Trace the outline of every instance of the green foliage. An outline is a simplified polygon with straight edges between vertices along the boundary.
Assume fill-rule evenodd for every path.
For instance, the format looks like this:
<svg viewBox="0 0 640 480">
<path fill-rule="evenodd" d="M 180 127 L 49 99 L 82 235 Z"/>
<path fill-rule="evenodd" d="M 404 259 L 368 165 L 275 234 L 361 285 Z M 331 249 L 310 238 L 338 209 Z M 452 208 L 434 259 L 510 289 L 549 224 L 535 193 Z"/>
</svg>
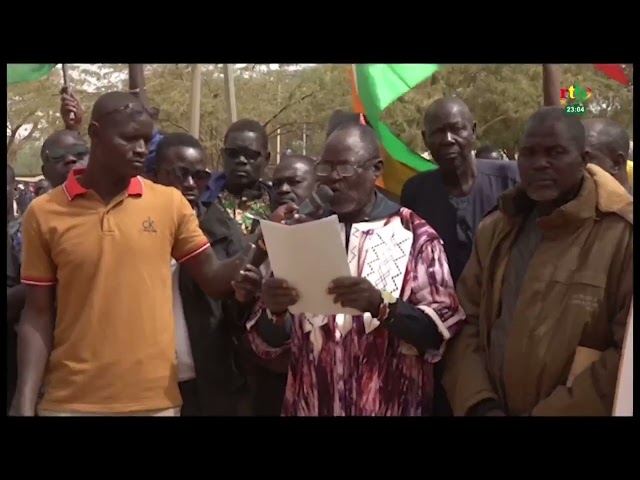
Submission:
<svg viewBox="0 0 640 480">
<path fill-rule="evenodd" d="M 542 105 L 542 67 L 538 65 L 445 65 L 439 72 L 389 107 L 383 117 L 394 132 L 417 152 L 425 150 L 420 134 L 424 110 L 430 102 L 443 95 L 458 95 L 467 102 L 477 121 L 479 140 L 512 151 L 517 143 L 521 127 L 529 115 Z M 346 65 L 323 65 L 302 69 L 286 69 L 294 65 L 283 64 L 279 70 L 269 70 L 254 63 L 236 69 L 235 84 L 239 118 L 253 118 L 266 124 L 273 156 L 276 151 L 276 134 L 280 132 L 280 149 L 319 156 L 324 140 L 328 116 L 336 109 L 350 110 L 352 106 L 351 88 Z M 59 92 L 62 82 L 60 68 L 56 68 L 49 76 L 40 80 L 8 87 L 8 160 L 13 163 L 25 163 L 31 173 L 39 173 L 38 151 L 44 138 L 63 126 L 59 116 Z M 144 77 L 152 106 L 160 108 L 160 129 L 167 131 L 189 131 L 191 67 L 185 64 L 147 65 Z M 623 86 L 609 79 L 589 65 L 564 65 L 562 69 L 562 87 L 578 84 L 593 89 L 592 109 L 586 116 L 608 116 L 622 123 L 632 132 L 632 88 Z M 200 138 L 209 153 L 212 168 L 217 169 L 224 132 L 228 126 L 222 65 L 211 64 L 202 67 Z M 94 65 L 69 65 L 70 82 L 85 111 L 84 133 L 92 104 L 99 95 L 107 91 L 127 88 L 127 64 L 98 64 Z M 26 135 L 19 139 L 10 134 L 20 125 L 28 126 Z M 625 65 L 626 73 L 632 77 L 632 65 Z"/>
<path fill-rule="evenodd" d="M 423 127 L 423 116 L 427 106 L 434 100 L 444 95 L 460 96 L 467 104 L 476 119 L 479 144 L 488 143 L 511 152 L 515 150 L 522 127 L 529 116 L 543 105 L 541 65 L 445 65 L 435 75 L 411 91 L 388 108 L 383 117 L 393 131 L 414 150 L 422 153 L 425 149 L 420 132 Z M 619 84 L 594 69 L 592 65 L 562 65 L 561 88 L 577 84 L 592 88 L 593 94 L 590 104 L 594 110 L 589 112 L 585 117 L 606 116 L 618 121 L 632 132 L 632 89 Z M 627 74 L 632 77 L 632 66 L 626 65 Z"/>
</svg>

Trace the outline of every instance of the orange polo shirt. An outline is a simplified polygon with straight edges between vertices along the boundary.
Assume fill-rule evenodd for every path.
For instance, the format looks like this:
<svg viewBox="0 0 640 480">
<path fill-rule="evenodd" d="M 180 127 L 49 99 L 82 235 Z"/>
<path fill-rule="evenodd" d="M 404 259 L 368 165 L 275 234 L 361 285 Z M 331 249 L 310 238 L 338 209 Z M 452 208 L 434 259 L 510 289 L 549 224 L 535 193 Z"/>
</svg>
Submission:
<svg viewBox="0 0 640 480">
<path fill-rule="evenodd" d="M 45 395 L 40 408 L 60 412 L 121 413 L 172 408 L 181 405 L 177 375 L 170 261 L 171 257 L 181 262 L 209 248 L 209 242 L 200 229 L 192 208 L 177 189 L 161 186 L 139 177 L 132 178 L 128 189 L 107 205 L 95 193 L 82 187 L 75 178 L 85 170 L 74 170 L 63 185 L 34 200 L 23 216 L 23 247 L 22 282 L 28 285 L 57 286 L 57 311 L 53 347 L 45 377 Z"/>
</svg>

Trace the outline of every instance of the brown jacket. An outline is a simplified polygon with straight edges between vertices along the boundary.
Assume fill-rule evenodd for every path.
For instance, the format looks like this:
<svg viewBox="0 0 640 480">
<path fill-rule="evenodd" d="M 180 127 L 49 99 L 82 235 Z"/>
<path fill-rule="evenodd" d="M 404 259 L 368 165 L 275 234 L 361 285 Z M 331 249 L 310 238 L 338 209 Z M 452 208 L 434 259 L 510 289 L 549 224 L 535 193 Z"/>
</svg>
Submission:
<svg viewBox="0 0 640 480">
<path fill-rule="evenodd" d="M 492 324 L 500 315 L 502 284 L 509 252 L 527 210 L 534 206 L 517 187 L 502 195 L 499 210 L 486 217 L 477 230 L 473 251 L 457 286 L 458 297 L 467 315 L 467 323 L 461 332 L 448 346 L 445 354 L 443 384 L 456 416 L 468 414 L 470 408 L 484 400 L 499 400 L 510 415 L 611 415 L 621 350 L 633 290 L 632 259 L 633 199 L 612 177 L 599 168 L 588 165 L 580 192 L 574 200 L 537 221 L 543 233 L 543 239 L 529 265 L 517 305 L 505 351 L 503 393 L 489 363 L 489 341 Z M 575 377 L 570 388 L 566 385 L 577 347 L 585 347 L 603 352 L 597 360 Z"/>
</svg>

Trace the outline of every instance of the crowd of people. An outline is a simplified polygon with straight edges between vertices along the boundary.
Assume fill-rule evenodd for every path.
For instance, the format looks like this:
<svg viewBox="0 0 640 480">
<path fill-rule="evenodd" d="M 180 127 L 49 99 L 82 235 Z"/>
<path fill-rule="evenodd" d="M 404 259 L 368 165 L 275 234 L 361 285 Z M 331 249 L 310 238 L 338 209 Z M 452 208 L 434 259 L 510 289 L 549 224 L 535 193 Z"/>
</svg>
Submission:
<svg viewBox="0 0 640 480">
<path fill-rule="evenodd" d="M 361 115 L 336 112 L 328 123 L 325 145 L 319 158 L 295 154 L 283 155 L 267 182 L 264 169 L 273 162 L 264 125 L 254 119 L 240 119 L 228 127 L 221 152 L 223 172 L 210 173 L 203 145 L 190 134 L 159 132 L 156 111 L 140 91 L 105 93 L 92 107 L 88 123 L 74 94 L 64 90 L 60 109 L 66 128 L 51 135 L 41 145 L 42 174 L 52 188 L 36 196 L 21 215 L 15 216 L 15 173 L 7 166 L 7 237 L 8 414 L 22 416 L 438 416 L 611 415 L 622 345 L 633 295 L 633 197 L 626 169 L 630 140 L 625 128 L 605 118 L 584 121 L 556 106 L 543 106 L 527 120 L 520 142 L 517 162 L 497 158 L 490 148 L 477 148 L 476 125 L 471 111 L 460 97 L 444 97 L 429 104 L 424 117 L 423 141 L 439 169 L 417 174 L 405 184 L 399 204 L 375 186 L 385 164 L 376 134 Z M 334 279 L 325 289 L 339 305 L 362 313 L 354 315 L 291 314 L 290 307 L 300 299 L 295 286 L 273 274 L 258 226 L 261 219 L 299 224 L 316 218 L 297 209 L 322 184 L 332 190 L 329 214 L 338 216 L 351 275 Z M 78 132 L 87 127 L 89 145 Z"/>
</svg>

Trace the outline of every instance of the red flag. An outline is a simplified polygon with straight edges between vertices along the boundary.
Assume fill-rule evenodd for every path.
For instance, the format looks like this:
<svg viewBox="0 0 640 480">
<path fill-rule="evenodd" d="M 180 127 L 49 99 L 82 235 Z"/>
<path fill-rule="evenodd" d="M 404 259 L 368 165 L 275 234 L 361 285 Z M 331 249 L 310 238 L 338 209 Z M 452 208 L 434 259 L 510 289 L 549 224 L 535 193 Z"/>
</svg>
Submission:
<svg viewBox="0 0 640 480">
<path fill-rule="evenodd" d="M 627 78 L 621 65 L 617 64 L 594 64 L 595 68 L 603 73 L 608 77 L 622 84 L 627 85 L 630 83 L 629 79 Z"/>
</svg>

